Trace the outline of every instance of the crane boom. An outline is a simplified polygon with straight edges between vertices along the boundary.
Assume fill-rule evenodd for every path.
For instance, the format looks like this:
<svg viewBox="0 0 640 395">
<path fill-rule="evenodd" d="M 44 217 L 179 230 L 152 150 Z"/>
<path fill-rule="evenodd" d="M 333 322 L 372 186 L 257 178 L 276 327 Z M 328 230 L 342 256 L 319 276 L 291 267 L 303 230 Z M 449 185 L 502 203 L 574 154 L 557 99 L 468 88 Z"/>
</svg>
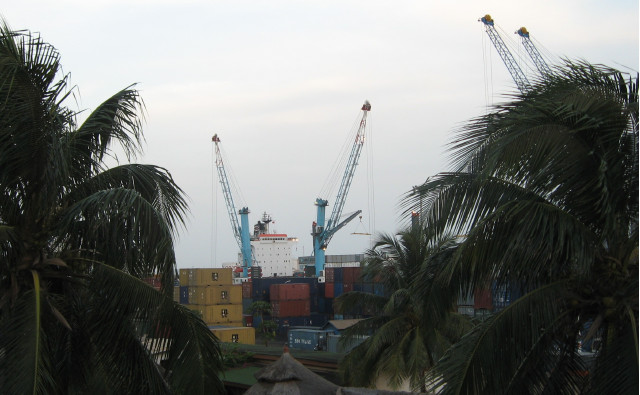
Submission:
<svg viewBox="0 0 640 395">
<path fill-rule="evenodd" d="M 248 277 L 248 268 L 252 266 L 253 260 L 250 242 L 248 214 L 250 213 L 248 207 L 244 207 L 238 211 L 236 211 L 228 179 L 219 145 L 220 140 L 217 134 L 211 138 L 215 145 L 215 152 L 216 158 L 215 165 L 217 169 L 218 175 L 232 228 L 234 237 L 241 251 L 242 259 L 243 277 Z M 237 214 L 240 214 L 242 226 L 239 224 Z"/>
<path fill-rule="evenodd" d="M 515 32 L 521 37 L 523 45 L 525 49 L 533 61 L 536 67 L 542 76 L 546 76 L 553 74 L 551 70 L 540 53 L 534 45 L 530 38 L 530 34 L 524 26 Z"/>
<path fill-rule="evenodd" d="M 351 215 L 342 222 L 338 223 L 342 212 L 351 183 L 353 179 L 360 155 L 365 139 L 367 119 L 368 112 L 371 110 L 371 104 L 366 100 L 361 109 L 363 113 L 350 154 L 331 215 L 325 226 L 325 211 L 328 201 L 324 199 L 317 198 L 315 203 L 317 207 L 317 221 L 313 223 L 312 230 L 312 234 L 314 241 L 314 250 L 316 275 L 319 275 L 320 271 L 324 269 L 325 259 L 325 251 L 330 240 L 336 232 L 361 213 L 361 209 Z"/>
<path fill-rule="evenodd" d="M 360 154 L 365 140 L 365 136 L 367 115 L 371 108 L 371 104 L 367 101 L 362 107 L 363 114 L 360 123 L 345 170 L 337 196 L 336 201 L 331 215 L 327 223 L 327 228 L 334 228 L 341 215 L 351 183 L 353 179 Z"/>
<path fill-rule="evenodd" d="M 486 31 L 488 35 L 516 84 L 518 89 L 522 92 L 528 91 L 530 83 L 500 36 L 496 30 L 494 25 L 494 21 L 489 14 L 488 14 L 478 20 L 484 23 Z"/>
</svg>

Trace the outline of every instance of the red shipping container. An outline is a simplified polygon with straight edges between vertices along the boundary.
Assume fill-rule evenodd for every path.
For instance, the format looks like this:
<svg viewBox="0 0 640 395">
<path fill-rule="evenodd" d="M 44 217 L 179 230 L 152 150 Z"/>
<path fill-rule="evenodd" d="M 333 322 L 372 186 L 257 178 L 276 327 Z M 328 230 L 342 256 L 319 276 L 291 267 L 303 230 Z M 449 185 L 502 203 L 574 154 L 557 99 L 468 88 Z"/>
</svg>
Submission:
<svg viewBox="0 0 640 395">
<path fill-rule="evenodd" d="M 353 291 L 353 284 L 351 283 L 344 283 L 343 286 L 343 294 L 348 292 Z"/>
<path fill-rule="evenodd" d="M 305 283 L 287 283 L 283 284 L 274 284 L 270 285 L 270 299 L 272 302 L 277 301 L 300 300 L 309 300 L 310 296 L 310 289 L 309 284 Z"/>
<path fill-rule="evenodd" d="M 333 298 L 334 296 L 334 283 L 325 283 L 325 297 L 328 298 Z"/>
<path fill-rule="evenodd" d="M 490 289 L 478 289 L 474 291 L 474 309 L 483 309 L 492 310 L 492 298 Z"/>
<path fill-rule="evenodd" d="M 333 283 L 335 278 L 335 272 L 334 268 L 325 268 L 325 282 L 328 283 Z"/>
<path fill-rule="evenodd" d="M 274 317 L 287 317 L 306 316 L 310 316 L 310 300 L 287 300 L 277 301 L 271 302 L 271 315 Z"/>
<path fill-rule="evenodd" d="M 251 299 L 252 297 L 252 283 L 250 282 L 243 282 L 242 285 L 242 298 L 245 299 Z"/>
<path fill-rule="evenodd" d="M 361 275 L 361 268 L 359 267 L 344 267 L 343 270 L 343 283 L 354 283 L 359 281 L 360 273 Z"/>
<path fill-rule="evenodd" d="M 150 285 L 157 290 L 160 290 L 161 286 L 161 281 L 159 278 L 155 277 L 149 277 L 147 278 L 143 278 L 142 280 L 146 283 Z"/>
</svg>

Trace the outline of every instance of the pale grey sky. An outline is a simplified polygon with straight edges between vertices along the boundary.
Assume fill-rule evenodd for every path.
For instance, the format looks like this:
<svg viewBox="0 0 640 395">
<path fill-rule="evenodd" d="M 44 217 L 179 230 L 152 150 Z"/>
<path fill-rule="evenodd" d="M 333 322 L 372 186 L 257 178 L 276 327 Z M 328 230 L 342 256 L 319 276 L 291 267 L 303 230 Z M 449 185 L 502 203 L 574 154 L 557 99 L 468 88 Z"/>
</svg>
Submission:
<svg viewBox="0 0 640 395">
<path fill-rule="evenodd" d="M 322 196 L 332 205 L 336 197 L 318 195 L 365 99 L 371 101 L 370 133 L 343 212 L 363 209 L 363 223 L 370 232 L 396 232 L 400 222 L 397 206 L 401 195 L 430 176 L 446 169 L 444 146 L 450 133 L 470 118 L 483 114 L 488 106 L 516 88 L 478 19 L 488 12 L 494 19 L 498 30 L 518 60 L 526 61 L 526 53 L 513 33 L 522 26 L 527 27 L 536 46 L 552 63 L 563 57 L 604 64 L 626 70 L 638 70 L 638 1 L 473 1 L 292 1 L 189 1 L 169 0 L 85 1 L 77 0 L 5 2 L 0 12 L 11 27 L 38 32 L 61 52 L 63 66 L 81 93 L 80 109 L 91 109 L 120 89 L 136 82 L 146 104 L 145 155 L 137 161 L 165 166 L 189 196 L 191 212 L 186 229 L 181 232 L 176 248 L 179 267 L 213 267 L 236 259 L 237 250 L 214 169 L 212 135 L 219 133 L 229 169 L 241 188 L 243 199 L 236 197 L 236 207 L 249 206 L 252 226 L 266 210 L 276 220 L 272 230 L 300 238 L 297 255 L 312 254 L 310 227 L 316 216 L 314 200 Z M 326 254 L 363 253 L 372 239 L 353 235 L 358 219 L 334 235 Z M 536 75 L 529 63 L 523 66 L 530 77 Z"/>
</svg>

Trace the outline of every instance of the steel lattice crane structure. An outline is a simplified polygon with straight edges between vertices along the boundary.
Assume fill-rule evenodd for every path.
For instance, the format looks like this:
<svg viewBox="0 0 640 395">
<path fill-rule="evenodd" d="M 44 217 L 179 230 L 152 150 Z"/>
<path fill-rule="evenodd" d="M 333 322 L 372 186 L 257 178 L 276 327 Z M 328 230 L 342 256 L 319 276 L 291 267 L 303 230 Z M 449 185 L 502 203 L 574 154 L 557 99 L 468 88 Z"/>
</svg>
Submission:
<svg viewBox="0 0 640 395">
<path fill-rule="evenodd" d="M 339 223 L 346 199 L 355 171 L 363 145 L 365 141 L 367 118 L 368 113 L 371 109 L 371 104 L 366 100 L 361 109 L 362 114 L 356 136 L 352 146 L 350 154 L 331 215 L 325 226 L 325 212 L 329 202 L 325 199 L 317 198 L 315 204 L 317 207 L 317 219 L 312 225 L 312 233 L 314 245 L 315 265 L 316 276 L 319 276 L 325 265 L 325 251 L 333 235 L 363 211 L 359 210 L 349 215 L 346 219 Z"/>
<path fill-rule="evenodd" d="M 228 213 L 232 227 L 234 236 L 241 251 L 242 259 L 242 265 L 243 272 L 242 277 L 248 277 L 248 269 L 253 265 L 253 260 L 250 241 L 249 224 L 248 215 L 250 212 L 247 206 L 236 211 L 228 179 L 219 146 L 220 140 L 216 133 L 212 138 L 212 142 L 214 142 L 216 159 L 215 164 L 220 182 Z M 241 219 L 240 224 L 238 223 L 237 214 L 239 214 Z"/>
<path fill-rule="evenodd" d="M 533 61 L 536 67 L 543 77 L 552 74 L 551 70 L 540 53 L 534 45 L 530 38 L 530 35 L 528 31 L 525 27 L 522 27 L 514 33 L 518 34 L 521 37 L 523 45 L 525 49 Z"/>
<path fill-rule="evenodd" d="M 527 78 L 500 36 L 496 30 L 494 25 L 494 21 L 489 14 L 488 14 L 478 20 L 485 25 L 485 29 L 488 35 L 516 84 L 518 89 L 522 92 L 527 91 L 531 86 Z"/>
</svg>

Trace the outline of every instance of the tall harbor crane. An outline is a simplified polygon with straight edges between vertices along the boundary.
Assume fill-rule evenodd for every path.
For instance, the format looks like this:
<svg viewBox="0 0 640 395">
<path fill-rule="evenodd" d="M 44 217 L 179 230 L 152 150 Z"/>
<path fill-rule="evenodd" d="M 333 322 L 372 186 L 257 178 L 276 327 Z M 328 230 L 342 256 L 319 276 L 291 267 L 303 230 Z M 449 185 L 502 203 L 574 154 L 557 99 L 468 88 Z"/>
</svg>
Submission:
<svg viewBox="0 0 640 395">
<path fill-rule="evenodd" d="M 522 27 L 515 32 L 521 37 L 521 40 L 525 49 L 533 61 L 536 67 L 542 76 L 546 76 L 553 74 L 551 70 L 540 53 L 534 45 L 530 38 L 530 34 L 525 27 Z"/>
<path fill-rule="evenodd" d="M 248 277 L 248 269 L 252 266 L 253 262 L 250 239 L 248 214 L 250 213 L 248 207 L 244 207 L 236 211 L 230 187 L 219 146 L 220 140 L 217 133 L 211 138 L 215 145 L 215 152 L 216 158 L 215 165 L 217 169 L 218 175 L 230 220 L 235 238 L 241 251 L 242 259 L 242 265 L 243 272 L 242 277 Z M 238 222 L 237 214 L 239 214 L 241 219 L 240 224 Z"/>
<path fill-rule="evenodd" d="M 522 92 L 526 91 L 530 88 L 530 84 L 527 78 L 500 36 L 496 30 L 494 25 L 494 21 L 489 14 L 479 19 L 485 26 L 485 29 L 488 35 L 516 84 L 518 89 Z"/>
<path fill-rule="evenodd" d="M 317 207 L 317 220 L 312 223 L 312 233 L 314 245 L 315 265 L 316 276 L 319 276 L 325 265 L 325 251 L 331 239 L 335 233 L 360 214 L 361 210 L 354 212 L 341 222 L 339 222 L 346 199 L 355 171 L 365 139 L 367 114 L 371 109 L 371 104 L 366 100 L 361 109 L 362 115 L 355 138 L 336 199 L 330 218 L 325 225 L 325 210 L 328 205 L 328 200 L 317 198 L 315 204 Z"/>
</svg>

